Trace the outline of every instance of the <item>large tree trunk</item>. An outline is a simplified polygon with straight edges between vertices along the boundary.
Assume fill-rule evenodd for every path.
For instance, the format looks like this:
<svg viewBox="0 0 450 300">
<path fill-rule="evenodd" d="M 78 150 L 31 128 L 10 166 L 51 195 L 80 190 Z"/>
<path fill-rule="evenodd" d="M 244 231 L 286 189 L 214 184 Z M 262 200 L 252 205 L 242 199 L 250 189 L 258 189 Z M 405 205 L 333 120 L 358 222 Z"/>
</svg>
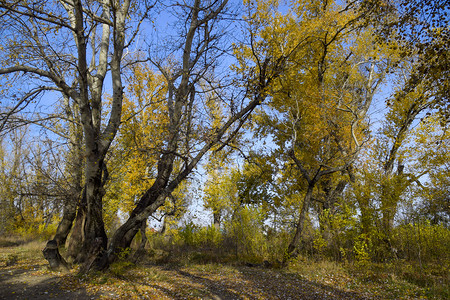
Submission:
<svg viewBox="0 0 450 300">
<path fill-rule="evenodd" d="M 60 255 L 57 242 L 55 240 L 51 240 L 47 242 L 46 246 L 42 251 L 45 259 L 49 262 L 50 268 L 50 269 L 55 271 L 61 269 L 59 268 L 64 268 L 67 270 L 71 269 L 70 268 L 64 258 Z"/>
<path fill-rule="evenodd" d="M 83 257 L 80 255 L 82 246 L 84 241 L 84 230 L 86 218 L 86 213 L 87 207 L 85 190 L 83 190 L 82 195 L 78 203 L 78 208 L 75 223 L 73 227 L 68 246 L 67 257 L 71 259 L 77 263 L 83 260 Z"/>
<path fill-rule="evenodd" d="M 103 216 L 102 199 L 104 195 L 103 185 L 107 181 L 102 179 L 105 166 L 102 158 L 97 158 L 97 163 L 88 159 L 86 170 L 86 214 L 84 230 L 84 238 L 81 251 L 79 255 L 83 258 L 82 261 L 85 265 L 84 268 L 88 271 L 92 265 L 101 270 L 104 267 L 96 261 L 104 259 L 104 254 L 107 248 L 108 239 L 104 227 Z M 95 255 L 95 260 L 90 258 Z M 108 176 L 105 173 L 105 178 Z"/>
<path fill-rule="evenodd" d="M 295 257 L 297 254 L 297 250 L 300 243 L 301 238 L 303 230 L 307 212 L 308 212 L 312 197 L 314 186 L 314 184 L 309 184 L 307 190 L 300 213 L 299 219 L 296 226 L 296 231 L 292 240 L 288 247 L 287 252 L 287 256 L 283 258 L 286 263 L 287 259 Z"/>
</svg>

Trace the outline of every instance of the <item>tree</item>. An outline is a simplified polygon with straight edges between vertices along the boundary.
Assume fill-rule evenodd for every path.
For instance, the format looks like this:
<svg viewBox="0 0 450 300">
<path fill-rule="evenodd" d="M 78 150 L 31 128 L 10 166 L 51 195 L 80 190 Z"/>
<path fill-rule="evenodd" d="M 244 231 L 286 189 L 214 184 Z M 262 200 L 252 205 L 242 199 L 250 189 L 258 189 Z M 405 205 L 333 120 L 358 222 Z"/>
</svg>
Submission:
<svg viewBox="0 0 450 300">
<path fill-rule="evenodd" d="M 153 63 L 165 78 L 168 90 L 166 103 L 169 118 L 163 147 L 157 163 L 157 169 L 154 183 L 139 200 L 129 219 L 117 230 L 111 240 L 109 251 L 111 260 L 115 258 L 119 252 L 128 247 L 143 221 L 163 204 L 165 200 L 191 173 L 205 154 L 212 149 L 220 150 L 234 139 L 255 108 L 266 99 L 265 90 L 282 71 L 283 67 L 282 59 L 267 57 L 264 62 L 252 67 L 252 72 L 244 74 L 253 79 L 250 83 L 243 84 L 243 88 L 237 96 L 227 91 L 226 78 L 219 80 L 213 70 L 220 53 L 218 22 L 227 2 L 216 1 L 206 5 L 197 0 L 190 6 L 178 6 L 186 17 L 182 31 L 182 43 L 170 49 L 170 53 L 180 53 L 180 61 L 174 60 L 172 56 L 165 60 L 152 59 Z M 207 106 L 201 104 L 209 101 L 218 101 L 227 112 L 228 116 L 212 124 L 202 121 Z M 180 169 L 175 168 L 177 160 L 181 160 Z M 238 81 L 233 83 L 242 87 L 242 83 Z"/>
<path fill-rule="evenodd" d="M 109 180 L 106 187 L 105 202 L 105 221 L 109 226 L 119 210 L 123 213 L 128 213 L 133 210 L 135 203 L 154 182 L 154 170 L 160 153 L 160 149 L 163 145 L 164 131 L 168 123 L 167 108 L 164 104 L 164 98 L 167 91 L 162 76 L 154 74 L 148 64 L 137 64 L 132 66 L 126 77 L 128 86 L 123 103 L 123 119 L 120 131 L 112 148 L 108 159 L 109 169 Z"/>
<path fill-rule="evenodd" d="M 403 89 L 397 91 L 397 98 L 400 99 L 420 84 L 433 95 L 431 102 L 433 108 L 438 110 L 441 117 L 441 126 L 449 121 L 449 100 L 448 96 L 449 84 L 449 56 L 446 47 L 450 41 L 448 6 L 448 0 L 433 1 L 429 0 L 403 0 L 394 2 L 382 0 L 369 0 L 361 2 L 363 7 L 369 6 L 373 8 L 372 14 L 367 20 L 378 24 L 378 35 L 381 41 L 393 44 L 402 52 L 402 57 L 413 57 L 412 67 Z"/>
<path fill-rule="evenodd" d="M 431 115 L 412 130 L 412 137 L 413 145 L 408 147 L 405 154 L 409 156 L 409 172 L 408 177 L 414 180 L 419 178 L 420 174 L 427 174 L 428 180 L 415 181 L 416 190 L 415 193 L 419 199 L 419 204 L 416 204 L 416 213 L 421 217 L 427 220 L 430 220 L 433 225 L 441 224 L 448 227 L 450 219 L 450 210 L 449 203 L 450 199 L 449 186 L 450 136 L 450 131 L 446 128 L 441 128 L 440 123 L 441 119 L 439 114 Z"/>
<path fill-rule="evenodd" d="M 5 233 L 31 235 L 41 234 L 48 237 L 52 234 L 55 228 L 53 223 L 59 219 L 59 212 L 64 198 L 69 195 L 66 189 L 66 181 L 61 158 L 64 154 L 61 145 L 45 139 L 35 140 L 29 136 L 31 131 L 29 125 L 17 128 L 10 128 L 10 132 L 2 140 L 2 149 L 3 147 L 0 182 L 2 187 L 2 211 L 1 218 L 4 223 Z"/>
<path fill-rule="evenodd" d="M 223 220 L 225 219 L 227 212 L 231 213 L 227 210 L 232 210 L 237 201 L 236 174 L 233 169 L 228 169 L 228 167 L 219 167 L 208 169 L 208 178 L 205 184 L 204 191 L 205 194 L 204 199 L 204 205 L 206 209 L 210 209 L 213 214 L 213 225 L 218 229 L 219 229 Z"/>
<path fill-rule="evenodd" d="M 124 50 L 127 46 L 124 36 L 128 33 L 126 25 L 130 11 L 130 1 L 116 2 L 103 1 L 99 2 L 76 1 L 40 1 L 30 4 L 24 1 L 0 2 L 2 22 L 9 25 L 4 30 L 3 34 L 15 32 L 2 42 L 3 53 L 0 74 L 6 74 L 5 80 L 10 84 L 19 78 L 18 74 L 22 73 L 30 82 L 30 88 L 22 92 L 20 88 L 17 90 L 21 100 L 28 99 L 28 94 L 39 94 L 46 91 L 56 91 L 76 102 L 78 106 L 83 130 L 86 162 L 84 173 L 85 178 L 86 216 L 82 254 L 85 258 L 94 244 L 101 253 L 107 247 L 107 239 L 103 224 L 102 203 L 105 168 L 104 160 L 120 124 L 123 93 L 121 70 L 121 64 Z M 110 74 L 112 90 L 112 105 L 106 125 L 102 125 L 102 111 L 104 104 L 103 92 L 107 73 Z M 148 7 L 143 7 L 144 12 L 148 11 Z"/>
<path fill-rule="evenodd" d="M 385 73 L 381 55 L 377 49 L 371 49 L 370 43 L 372 28 L 361 26 L 358 22 L 365 13 L 357 10 L 351 4 L 343 5 L 327 1 L 301 1 L 291 4 L 289 13 L 282 15 L 261 3 L 264 9 L 255 13 L 261 24 L 259 33 L 262 39 L 267 40 L 273 53 L 289 53 L 294 46 L 295 51 L 287 61 L 288 69 L 269 93 L 272 97 L 269 108 L 261 115 L 259 133 L 272 134 L 277 145 L 276 155 L 283 157 L 284 163 L 295 166 L 296 170 L 292 176 L 300 176 L 298 193 L 304 193 L 303 201 L 296 224 L 295 234 L 287 250 L 287 257 L 294 256 L 298 248 L 306 217 L 314 197 L 314 190 L 320 185 L 329 190 L 325 205 L 332 206 L 336 198 L 345 188 L 347 179 L 343 179 L 332 187 L 325 185 L 331 174 L 339 172 L 345 174 L 356 158 L 367 136 L 367 126 L 366 115 L 375 93 L 383 79 Z"/>
<path fill-rule="evenodd" d="M 45 1 L 29 3 L 21 2 L 0 2 L 1 18 L 15 31 L 15 36 L 2 41 L 3 52 L 1 73 L 5 84 L 10 84 L 19 78 L 18 74 L 28 75 L 30 87 L 24 91 L 17 89 L 20 99 L 27 99 L 27 93 L 41 94 L 46 91 L 54 91 L 73 102 L 83 130 L 84 182 L 82 201 L 86 203 L 86 213 L 83 222 L 81 247 L 78 260 L 85 263 L 82 270 L 86 271 L 93 267 L 100 269 L 107 267 L 123 249 L 127 248 L 147 217 L 154 213 L 191 173 L 205 154 L 216 146 L 219 150 L 229 144 L 236 136 L 255 108 L 267 98 L 266 89 L 284 69 L 284 59 L 263 54 L 265 59 L 240 73 L 252 79 L 245 83 L 240 77 L 219 78 L 214 69 L 221 66 L 218 59 L 226 52 L 221 37 L 229 23 L 222 19 L 228 1 L 193 1 L 187 4 L 174 3 L 166 8 L 184 17 L 180 19 L 178 36 L 163 50 L 170 53 L 163 59 L 154 54 L 148 59 L 164 79 L 166 95 L 163 101 L 168 122 L 164 127 L 163 141 L 158 150 L 153 182 L 143 194 L 126 222 L 113 234 L 109 244 L 104 226 L 103 201 L 108 174 L 105 161 L 122 119 L 122 110 L 124 91 L 122 80 L 125 50 L 133 41 L 151 6 L 125 0 L 121 2 Z M 205 102 L 218 102 L 226 112 L 224 117 L 214 124 L 203 121 L 202 117 L 209 109 Z M 107 97 L 103 92 L 110 86 L 111 98 Z M 126 66 L 134 65 L 135 61 L 127 61 Z M 82 204 L 77 211 L 80 216 Z"/>
<path fill-rule="evenodd" d="M 21 162 L 28 153 L 24 146 L 25 137 L 24 131 L 19 131 L 18 129 L 12 132 L 11 140 L 10 144 L 5 138 L 2 138 L 0 151 L 1 157 L 0 174 L 1 194 L 2 194 L 0 206 L 1 210 L 1 218 L 2 230 L 5 234 L 12 231 L 18 225 L 17 221 L 21 221 L 23 217 L 21 214 L 22 210 L 22 198 L 19 193 L 19 191 L 24 189 L 26 172 L 25 171 L 25 165 Z"/>
</svg>

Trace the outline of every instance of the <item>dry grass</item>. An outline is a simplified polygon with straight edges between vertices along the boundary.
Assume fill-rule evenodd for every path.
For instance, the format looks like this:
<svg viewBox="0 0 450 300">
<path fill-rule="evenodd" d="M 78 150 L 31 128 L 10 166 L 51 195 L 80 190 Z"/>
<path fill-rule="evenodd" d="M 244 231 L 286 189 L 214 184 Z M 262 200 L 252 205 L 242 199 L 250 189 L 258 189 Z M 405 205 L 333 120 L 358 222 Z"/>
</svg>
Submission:
<svg viewBox="0 0 450 300">
<path fill-rule="evenodd" d="M 18 238 L 0 238 L 0 271 L 9 271 L 30 269 L 34 277 L 42 274 L 59 277 L 59 288 L 71 291 L 83 289 L 90 295 L 107 299 L 211 299 L 218 298 L 273 299 L 298 298 L 300 294 L 305 299 L 319 295 L 324 299 L 378 298 L 383 299 L 450 299 L 449 289 L 450 283 L 448 265 L 437 264 L 420 267 L 416 265 L 400 261 L 388 264 L 369 264 L 362 266 L 319 260 L 313 260 L 302 257 L 290 262 L 289 267 L 282 269 L 271 269 L 260 267 L 249 268 L 238 262 L 211 262 L 210 256 L 197 254 L 194 260 L 191 255 L 181 258 L 167 256 L 163 253 L 142 258 L 137 265 L 125 260 L 113 264 L 108 272 L 91 274 L 87 276 L 78 276 L 76 268 L 68 273 L 52 273 L 47 270 L 41 251 L 45 243 L 40 241 L 29 241 Z"/>
<path fill-rule="evenodd" d="M 45 244 L 41 241 L 35 240 L 30 241 L 19 237 L 2 237 L 0 240 L 0 266 L 11 267 L 13 266 L 18 267 L 26 267 L 30 265 L 44 265 L 45 263 L 43 259 L 41 250 L 44 248 Z"/>
<path fill-rule="evenodd" d="M 417 264 L 403 261 L 397 261 L 390 263 L 368 263 L 362 266 L 357 264 L 341 263 L 326 261 L 316 261 L 304 258 L 300 258 L 295 261 L 291 262 L 286 271 L 311 281 L 327 285 L 331 285 L 340 289 L 350 291 L 365 291 L 363 295 L 370 298 L 375 297 L 383 299 L 450 299 L 450 276 L 448 264 L 441 265 L 431 264 L 421 267 Z"/>
</svg>

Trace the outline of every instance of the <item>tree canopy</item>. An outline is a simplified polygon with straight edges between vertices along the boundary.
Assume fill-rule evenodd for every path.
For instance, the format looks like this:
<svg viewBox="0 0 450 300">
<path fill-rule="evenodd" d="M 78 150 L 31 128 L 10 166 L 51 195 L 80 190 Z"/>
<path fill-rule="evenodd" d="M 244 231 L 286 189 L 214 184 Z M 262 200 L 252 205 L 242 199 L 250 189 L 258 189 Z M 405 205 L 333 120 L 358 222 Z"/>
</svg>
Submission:
<svg viewBox="0 0 450 300">
<path fill-rule="evenodd" d="M 194 246 L 196 225 L 189 218 L 199 210 L 211 215 L 203 232 L 210 244 L 228 246 L 248 258 L 262 253 L 283 265 L 309 249 L 341 260 L 350 258 L 361 263 L 411 256 L 411 245 L 399 237 L 410 225 L 433 226 L 448 240 L 449 210 L 449 68 L 448 58 L 449 32 L 448 1 L 333 1 L 329 0 L 261 1 L 194 0 L 181 2 L 56 0 L 52 1 L 0 1 L 0 155 L 0 223 L 4 232 L 39 232 L 62 247 L 67 244 L 67 255 L 85 271 L 106 269 L 140 238 L 144 250 L 149 219 L 164 223 L 160 234 L 168 236 L 172 244 L 184 238 L 187 244 Z M 268 246 L 270 238 L 279 241 Z M 173 230 L 165 231 L 168 221 Z"/>
</svg>

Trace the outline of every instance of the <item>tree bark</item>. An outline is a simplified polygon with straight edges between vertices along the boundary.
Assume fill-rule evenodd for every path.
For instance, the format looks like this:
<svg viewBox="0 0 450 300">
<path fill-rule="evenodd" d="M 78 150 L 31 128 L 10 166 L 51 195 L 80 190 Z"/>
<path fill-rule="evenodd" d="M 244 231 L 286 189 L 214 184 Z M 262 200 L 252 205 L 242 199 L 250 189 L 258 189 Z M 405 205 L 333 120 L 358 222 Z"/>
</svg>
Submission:
<svg viewBox="0 0 450 300">
<path fill-rule="evenodd" d="M 316 183 L 308 184 L 307 191 L 305 195 L 302 207 L 296 227 L 296 230 L 294 236 L 289 245 L 287 249 L 287 254 L 284 258 L 284 263 L 288 259 L 296 257 L 302 234 L 306 217 L 306 215 L 310 205 L 315 184 Z"/>
<path fill-rule="evenodd" d="M 63 99 L 65 110 L 65 115 L 68 121 L 69 135 L 68 134 L 69 144 L 69 152 L 67 155 L 67 160 L 68 184 L 69 188 L 65 200 L 62 219 L 56 231 L 54 238 L 57 242 L 59 247 L 64 247 L 72 226 L 77 214 L 77 208 L 82 197 L 83 189 L 82 181 L 84 164 L 83 153 L 83 136 L 82 129 L 80 125 L 79 108 L 75 101 L 71 103 L 69 95 L 64 95 Z"/>
<path fill-rule="evenodd" d="M 218 231 L 220 228 L 221 216 L 221 212 L 220 210 L 216 211 L 217 210 L 213 211 L 213 224 Z"/>
<path fill-rule="evenodd" d="M 54 271 L 58 270 L 62 267 L 69 271 L 69 266 L 65 260 L 60 254 L 58 249 L 58 245 L 56 240 L 51 240 L 47 242 L 46 246 L 42 251 L 45 259 L 49 262 L 50 268 L 50 269 Z"/>
<path fill-rule="evenodd" d="M 56 233 L 53 239 L 56 241 L 59 247 L 65 247 L 66 240 L 69 234 L 76 216 L 77 210 L 77 203 L 76 199 L 71 198 L 66 200 L 66 204 L 64 205 L 63 216 L 57 228 Z"/>
<path fill-rule="evenodd" d="M 68 258 L 72 259 L 76 263 L 81 262 L 83 259 L 81 249 L 84 242 L 84 231 L 86 216 L 86 205 L 87 207 L 85 190 L 83 190 L 82 195 L 79 200 L 78 205 L 77 213 L 75 221 L 69 241 L 67 255 L 68 253 Z"/>
</svg>

